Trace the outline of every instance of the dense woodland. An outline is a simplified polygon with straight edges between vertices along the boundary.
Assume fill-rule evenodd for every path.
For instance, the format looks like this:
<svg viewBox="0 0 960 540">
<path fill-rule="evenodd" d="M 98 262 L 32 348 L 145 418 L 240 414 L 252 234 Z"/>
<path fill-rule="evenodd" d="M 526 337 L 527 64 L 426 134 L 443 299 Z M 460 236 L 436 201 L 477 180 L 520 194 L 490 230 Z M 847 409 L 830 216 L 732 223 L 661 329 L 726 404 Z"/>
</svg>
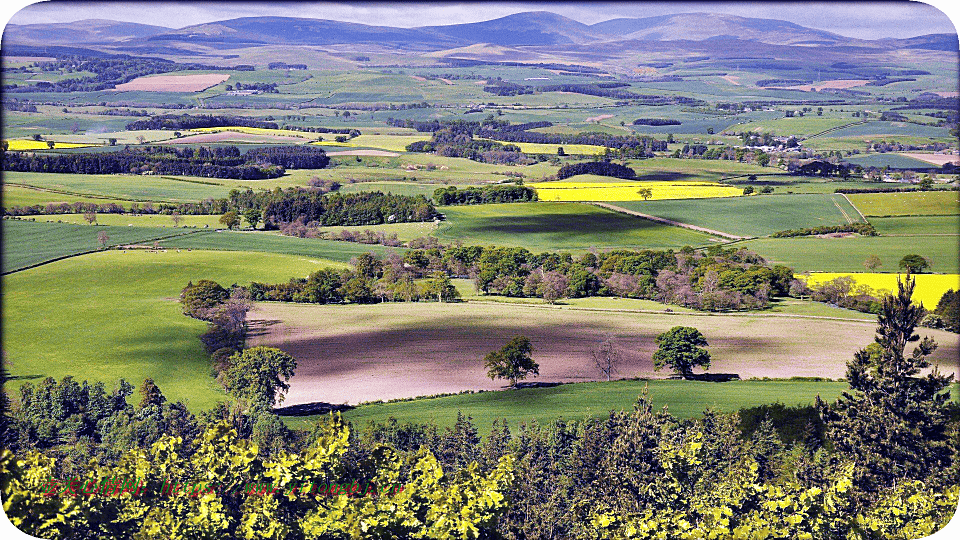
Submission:
<svg viewBox="0 0 960 540">
<path fill-rule="evenodd" d="M 534 189 L 520 185 L 512 184 L 503 184 L 478 187 L 470 187 L 459 189 L 455 186 L 449 186 L 445 188 L 439 188 L 433 193 L 433 198 L 438 205 L 464 205 L 498 203 L 529 202 L 538 200 L 537 194 Z"/>
<path fill-rule="evenodd" d="M 937 344 L 914 333 L 922 311 L 909 300 L 914 284 L 908 280 L 896 295 L 884 298 L 875 339 L 846 364 L 850 389 L 835 403 L 818 402 L 815 409 L 766 406 L 730 414 L 708 410 L 696 420 L 681 420 L 654 408 L 645 390 L 630 411 L 613 411 L 602 418 L 513 426 L 498 422 L 483 438 L 466 416 L 449 428 L 391 422 L 355 428 L 331 416 L 310 432 L 291 432 L 270 409 L 297 362 L 278 350 L 258 347 L 229 355 L 220 378 L 232 399 L 196 417 L 180 403 L 170 403 L 151 380 L 144 381 L 133 401 L 133 386 L 122 381 L 113 390 L 68 379 L 23 384 L 17 406 L 0 426 L 5 445 L 16 450 L 0 455 L 5 510 L 22 531 L 48 538 L 112 536 L 323 538 L 495 538 L 518 539 L 597 538 L 726 538 L 911 539 L 937 531 L 952 517 L 960 492 L 960 467 L 958 463 L 960 412 L 947 391 L 952 378 L 934 372 L 920 376 Z M 250 367 L 271 365 L 261 380 Z"/>
</svg>

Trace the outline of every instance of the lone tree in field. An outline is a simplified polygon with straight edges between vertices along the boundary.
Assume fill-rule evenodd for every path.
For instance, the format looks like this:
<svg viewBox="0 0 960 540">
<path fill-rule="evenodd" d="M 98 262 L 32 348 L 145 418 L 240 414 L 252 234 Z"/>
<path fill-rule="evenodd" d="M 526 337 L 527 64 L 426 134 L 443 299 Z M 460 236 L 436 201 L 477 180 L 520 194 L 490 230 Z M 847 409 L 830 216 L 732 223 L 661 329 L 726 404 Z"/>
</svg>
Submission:
<svg viewBox="0 0 960 540">
<path fill-rule="evenodd" d="M 864 263 L 865 268 L 872 272 L 881 266 L 882 266 L 882 262 L 878 255 L 872 255 L 866 259 Z"/>
<path fill-rule="evenodd" d="M 657 336 L 655 341 L 660 347 L 654 354 L 652 358 L 657 371 L 664 367 L 669 367 L 686 379 L 692 377 L 692 369 L 698 366 L 708 370 L 710 366 L 710 353 L 703 348 L 709 345 L 706 339 L 697 329 L 691 327 L 677 326 L 670 330 Z"/>
<path fill-rule="evenodd" d="M 920 373 L 931 365 L 927 358 L 936 348 L 936 343 L 928 337 L 921 339 L 914 331 L 924 315 L 924 308 L 910 302 L 916 280 L 907 276 L 906 281 L 898 281 L 898 293 L 883 298 L 875 341 L 856 353 L 847 364 L 847 379 L 852 392 L 844 392 L 835 404 L 829 406 L 818 398 L 817 406 L 827 428 L 827 435 L 839 453 L 853 460 L 856 465 L 854 485 L 867 494 L 875 494 L 880 490 L 912 480 L 926 480 L 932 475 L 949 475 L 955 455 L 956 441 L 951 441 L 949 418 L 950 386 L 954 375 L 942 375 L 935 366 L 925 377 Z M 912 342 L 917 343 L 909 356 L 905 354 L 905 347 Z"/>
<path fill-rule="evenodd" d="M 171 214 L 171 218 L 175 227 L 179 227 L 179 226 L 183 221 L 183 216 L 178 212 L 174 212 Z"/>
<path fill-rule="evenodd" d="M 650 199 L 652 196 L 652 189 L 650 188 L 643 188 L 637 191 L 637 192 L 645 201 Z"/>
<path fill-rule="evenodd" d="M 600 342 L 592 354 L 596 365 L 603 376 L 605 376 L 607 381 L 610 381 L 612 376 L 621 360 L 619 352 L 616 347 L 616 343 L 614 337 L 607 335 L 604 340 Z"/>
<path fill-rule="evenodd" d="M 908 254 L 901 259 L 899 263 L 899 268 L 911 274 L 921 273 L 930 267 L 929 261 L 920 255 L 914 254 Z"/>
<path fill-rule="evenodd" d="M 109 244 L 110 236 L 104 231 L 100 231 L 98 234 L 98 243 L 100 248 L 104 248 Z"/>
<path fill-rule="evenodd" d="M 84 220 L 88 222 L 88 224 L 93 224 L 97 222 L 97 217 L 96 212 L 87 212 L 83 214 L 83 216 Z"/>
<path fill-rule="evenodd" d="M 223 373 L 223 381 L 228 391 L 238 398 L 247 400 L 251 405 L 261 404 L 271 408 L 276 402 L 283 402 L 284 394 L 289 388 L 288 380 L 292 377 L 297 366 L 296 360 L 288 354 L 278 349 L 260 346 L 248 349 L 233 355 L 229 360 L 231 366 Z"/>
<path fill-rule="evenodd" d="M 532 347 L 528 338 L 518 334 L 499 350 L 489 354 L 485 357 L 484 366 L 489 368 L 488 375 L 492 380 L 497 378 L 510 380 L 510 386 L 515 387 L 518 381 L 524 379 L 530 374 L 539 375 L 539 365 L 531 359 Z"/>
<path fill-rule="evenodd" d="M 236 211 L 228 211 L 220 217 L 219 222 L 224 225 L 229 229 L 232 229 L 240 225 L 240 219 Z"/>
</svg>

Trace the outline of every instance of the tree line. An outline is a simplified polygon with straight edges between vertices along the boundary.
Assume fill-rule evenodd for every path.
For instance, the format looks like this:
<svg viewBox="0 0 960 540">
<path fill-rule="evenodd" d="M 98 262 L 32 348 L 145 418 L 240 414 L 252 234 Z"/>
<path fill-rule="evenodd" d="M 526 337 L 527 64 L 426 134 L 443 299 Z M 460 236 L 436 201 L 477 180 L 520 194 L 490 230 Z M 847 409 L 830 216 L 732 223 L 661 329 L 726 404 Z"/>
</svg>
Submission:
<svg viewBox="0 0 960 540">
<path fill-rule="evenodd" d="M 3 152 L 3 171 L 90 174 L 163 174 L 251 180 L 281 177 L 287 168 L 324 168 L 330 162 L 322 148 L 301 145 L 257 148 L 249 150 L 243 155 L 236 146 L 188 148 L 175 148 L 166 146 L 128 147 L 112 152 L 58 154 L 54 155 L 22 152 Z"/>
</svg>

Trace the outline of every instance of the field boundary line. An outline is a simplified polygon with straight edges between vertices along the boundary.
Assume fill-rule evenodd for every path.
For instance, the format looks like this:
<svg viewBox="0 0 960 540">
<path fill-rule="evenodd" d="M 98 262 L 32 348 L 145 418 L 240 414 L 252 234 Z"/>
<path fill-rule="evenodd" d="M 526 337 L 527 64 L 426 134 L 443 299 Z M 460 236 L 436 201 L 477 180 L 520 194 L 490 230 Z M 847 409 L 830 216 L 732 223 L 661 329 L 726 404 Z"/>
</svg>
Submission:
<svg viewBox="0 0 960 540">
<path fill-rule="evenodd" d="M 849 199 L 845 193 L 840 193 L 843 197 L 857 212 L 863 220 L 865 223 L 869 223 L 869 221 L 866 217 L 853 202 Z"/>
<path fill-rule="evenodd" d="M 853 224 L 854 222 L 846 212 L 839 204 L 836 200 L 832 199 L 831 200 L 833 203 L 841 213 L 847 222 L 849 224 Z"/>
<path fill-rule="evenodd" d="M 58 256 L 57 257 L 12 270 L 8 271 L 3 271 L 0 275 L 5 276 L 11 275 L 15 273 L 49 264 L 55 262 L 71 258 L 113 249 L 122 244 L 118 243 L 105 248 L 96 249 Z M 191 231 L 170 235 L 141 240 L 140 242 L 154 242 L 182 236 L 186 236 L 207 231 L 198 230 L 196 231 Z"/>
<path fill-rule="evenodd" d="M 607 203 L 603 202 L 591 202 L 590 204 L 612 211 L 629 215 L 673 226 L 675 226 L 726 238 L 735 241 L 752 238 L 748 236 L 740 236 L 690 224 L 676 221 L 631 210 Z"/>
<path fill-rule="evenodd" d="M 837 317 L 797 314 L 773 313 L 759 312 L 753 313 L 731 312 L 684 312 L 640 309 L 614 308 L 599 308 L 557 305 L 542 305 L 518 302 L 514 303 L 480 300 L 466 300 L 462 302 L 487 305 L 508 306 L 519 306 L 551 310 L 572 310 L 619 313 L 635 313 L 656 314 L 672 316 L 679 316 L 683 315 L 705 317 L 738 317 L 742 318 L 761 317 L 773 317 L 789 319 L 803 319 L 828 320 L 876 325 L 875 319 L 856 319 Z"/>
</svg>

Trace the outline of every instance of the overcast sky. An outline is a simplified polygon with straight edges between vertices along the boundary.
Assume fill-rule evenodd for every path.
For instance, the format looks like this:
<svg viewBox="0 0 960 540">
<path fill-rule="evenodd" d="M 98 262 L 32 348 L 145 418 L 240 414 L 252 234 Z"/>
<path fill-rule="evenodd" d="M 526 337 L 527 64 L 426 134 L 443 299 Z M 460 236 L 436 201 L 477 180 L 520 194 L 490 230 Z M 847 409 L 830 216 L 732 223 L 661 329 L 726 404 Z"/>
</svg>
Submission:
<svg viewBox="0 0 960 540">
<path fill-rule="evenodd" d="M 0 0 L 4 4 L 3 19 L 15 24 L 70 22 L 83 19 L 98 18 L 142 23 L 177 28 L 203 23 L 240 17 L 266 15 L 329 19 L 378 25 L 408 27 L 475 22 L 526 11 L 551 11 L 588 24 L 621 17 L 642 17 L 685 12 L 714 12 L 761 18 L 779 19 L 856 38 L 907 37 L 932 33 L 956 33 L 956 28 L 951 20 L 960 17 L 954 0 L 931 0 L 931 5 L 913 2 L 528 2 L 431 2 L 427 3 L 315 2 L 103 2 L 68 1 L 32 3 L 28 0 Z"/>
</svg>

